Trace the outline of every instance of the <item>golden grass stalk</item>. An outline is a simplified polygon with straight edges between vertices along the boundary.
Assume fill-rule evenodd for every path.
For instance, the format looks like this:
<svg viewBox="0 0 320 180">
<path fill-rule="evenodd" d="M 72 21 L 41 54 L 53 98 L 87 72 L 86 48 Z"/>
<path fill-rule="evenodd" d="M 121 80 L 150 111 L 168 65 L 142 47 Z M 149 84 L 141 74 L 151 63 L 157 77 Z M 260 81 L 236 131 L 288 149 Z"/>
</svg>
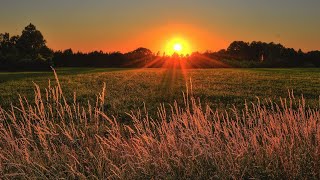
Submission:
<svg viewBox="0 0 320 180">
<path fill-rule="evenodd" d="M 247 179 L 251 178 L 290 179 L 320 179 L 320 173 L 320 110 L 308 108 L 304 98 L 294 98 L 293 93 L 289 93 L 289 99 L 281 99 L 281 103 L 277 104 L 269 100 L 259 101 L 247 105 L 244 109 L 234 109 L 230 112 L 220 112 L 209 107 L 202 108 L 199 100 L 192 97 L 192 90 L 184 96 L 184 104 L 179 106 L 176 102 L 168 110 L 163 106 L 159 107 L 157 118 L 152 118 L 147 115 L 143 116 L 140 111 L 129 113 L 131 124 L 121 124 L 116 118 L 105 113 L 104 107 L 105 91 L 105 84 L 102 92 L 97 97 L 97 102 L 93 105 L 82 105 L 77 102 L 75 94 L 73 102 L 67 102 L 55 72 L 56 85 L 52 86 L 50 82 L 43 96 L 39 87 L 35 84 L 35 97 L 32 103 L 20 96 L 20 105 L 12 105 L 10 109 L 0 108 L 0 177 L 4 179 L 23 178 L 56 179 L 60 178 L 83 179 L 212 179 Z"/>
</svg>

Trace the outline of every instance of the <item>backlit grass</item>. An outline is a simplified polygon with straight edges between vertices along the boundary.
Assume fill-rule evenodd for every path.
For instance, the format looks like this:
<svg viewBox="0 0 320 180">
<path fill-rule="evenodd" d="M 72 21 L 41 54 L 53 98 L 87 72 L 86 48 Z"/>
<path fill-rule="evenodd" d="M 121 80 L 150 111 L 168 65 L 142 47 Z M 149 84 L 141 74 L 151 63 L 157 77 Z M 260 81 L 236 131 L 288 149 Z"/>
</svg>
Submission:
<svg viewBox="0 0 320 180">
<path fill-rule="evenodd" d="M 168 107 L 158 104 L 155 118 L 149 117 L 149 111 L 146 107 L 140 110 L 128 112 L 129 123 L 124 124 L 117 118 L 106 113 L 106 101 L 108 92 L 104 85 L 96 97 L 96 102 L 81 105 L 75 95 L 68 98 L 64 93 L 70 94 L 56 78 L 55 83 L 51 82 L 49 86 L 41 91 L 39 86 L 35 85 L 33 97 L 29 99 L 20 98 L 20 102 L 4 109 L 0 108 L 0 178 L 53 179 L 63 178 L 76 179 L 151 179 L 250 179 L 320 179 L 319 167 L 320 163 L 319 153 L 320 147 L 320 112 L 317 107 L 309 108 L 304 98 L 298 98 L 289 93 L 288 99 L 280 99 L 279 105 L 271 100 L 258 100 L 253 103 L 246 103 L 243 108 L 234 107 L 228 112 L 220 111 L 200 103 L 200 99 L 196 98 L 193 93 L 198 88 L 189 84 L 184 93 L 180 96 L 182 103 L 175 102 Z M 70 103 L 66 99 L 73 99 Z"/>
</svg>

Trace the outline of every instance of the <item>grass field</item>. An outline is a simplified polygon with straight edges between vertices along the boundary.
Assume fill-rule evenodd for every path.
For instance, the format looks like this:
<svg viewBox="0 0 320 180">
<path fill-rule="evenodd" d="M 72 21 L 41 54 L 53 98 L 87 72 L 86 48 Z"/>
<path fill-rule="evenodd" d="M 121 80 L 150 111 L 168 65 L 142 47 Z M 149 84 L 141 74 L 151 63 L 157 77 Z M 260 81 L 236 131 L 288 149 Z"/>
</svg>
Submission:
<svg viewBox="0 0 320 180">
<path fill-rule="evenodd" d="M 215 69 L 183 71 L 160 69 L 58 69 L 59 79 L 52 72 L 0 73 L 1 84 L 0 89 L 1 98 L 0 117 L 0 179 L 6 179 L 320 179 L 320 118 L 318 90 L 319 70 L 315 69 Z M 293 96 L 287 89 L 294 91 L 297 95 L 304 94 L 305 98 Z M 269 101 L 257 100 L 256 96 L 269 99 Z M 30 100 L 18 99 L 18 93 Z M 254 102 L 245 104 L 245 100 Z M 73 100 L 76 95 L 79 101 Z M 49 87 L 47 79 L 51 79 Z M 288 99 L 278 99 L 282 96 Z M 142 106 L 145 101 L 146 109 Z"/>
<path fill-rule="evenodd" d="M 88 100 L 95 102 L 96 98 L 96 94 L 100 92 L 105 82 L 106 84 L 106 109 L 108 113 L 121 118 L 127 118 L 124 112 L 129 112 L 144 107 L 144 103 L 151 112 L 155 112 L 160 103 L 172 103 L 176 100 L 181 103 L 183 102 L 182 91 L 186 92 L 186 81 L 189 85 L 192 80 L 193 92 L 195 97 L 199 97 L 203 104 L 209 104 L 211 108 L 228 109 L 234 105 L 237 107 L 243 107 L 245 102 L 256 101 L 256 96 L 261 99 L 268 98 L 278 101 L 279 97 L 288 97 L 288 91 L 293 91 L 296 96 L 303 94 L 310 106 L 318 106 L 320 83 L 320 69 L 210 69 L 186 70 L 186 72 L 179 70 L 155 69 L 101 69 L 79 68 L 64 68 L 57 71 L 64 92 L 71 102 L 75 90 L 79 101 L 86 104 Z M 18 102 L 18 94 L 25 96 L 29 99 L 33 99 L 34 91 L 34 86 L 33 82 L 37 84 L 43 89 L 48 86 L 48 78 L 54 83 L 53 72 L 2 72 L 0 75 L 0 106 L 7 107 L 13 102 Z"/>
</svg>

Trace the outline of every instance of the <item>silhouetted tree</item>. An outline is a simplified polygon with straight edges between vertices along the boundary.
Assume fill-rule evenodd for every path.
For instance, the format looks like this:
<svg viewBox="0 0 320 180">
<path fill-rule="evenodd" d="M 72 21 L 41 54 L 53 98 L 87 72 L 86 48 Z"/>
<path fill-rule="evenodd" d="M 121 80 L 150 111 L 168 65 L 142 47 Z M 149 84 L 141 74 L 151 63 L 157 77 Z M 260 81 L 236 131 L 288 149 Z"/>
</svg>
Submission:
<svg viewBox="0 0 320 180">
<path fill-rule="evenodd" d="M 21 36 L 11 36 L 7 33 L 0 34 L 0 68 L 6 70 L 17 70 L 22 69 L 26 70 L 31 69 L 42 69 L 46 68 L 49 69 L 53 55 L 53 51 L 46 46 L 46 42 L 43 37 L 40 31 L 38 31 L 34 25 L 30 24 L 24 29 Z"/>
<path fill-rule="evenodd" d="M 37 59 L 48 60 L 51 56 L 50 49 L 46 46 L 46 42 L 41 32 L 38 30 L 36 28 L 33 24 L 29 24 L 22 32 L 22 34 L 20 38 L 19 38 L 17 42 L 17 46 L 21 55 L 24 57 L 29 58 L 33 60 Z"/>
<path fill-rule="evenodd" d="M 236 59 L 244 59 L 248 58 L 249 48 L 249 43 L 248 43 L 241 41 L 235 41 L 231 43 L 227 49 L 227 52 L 231 55 Z"/>
<path fill-rule="evenodd" d="M 306 56 L 306 59 L 308 59 L 308 62 L 317 67 L 320 67 L 320 51 L 312 51 L 308 52 L 305 56 Z"/>
<path fill-rule="evenodd" d="M 259 61 L 266 60 L 266 54 L 267 48 L 267 44 L 265 43 L 253 41 L 254 42 L 250 43 L 249 48 L 249 59 L 247 60 Z"/>
<path fill-rule="evenodd" d="M 153 55 L 152 51 L 146 48 L 140 47 L 133 51 L 126 53 L 125 55 L 128 61 L 127 64 L 127 66 L 132 67 L 142 67 L 146 66 L 149 61 L 153 59 Z"/>
</svg>

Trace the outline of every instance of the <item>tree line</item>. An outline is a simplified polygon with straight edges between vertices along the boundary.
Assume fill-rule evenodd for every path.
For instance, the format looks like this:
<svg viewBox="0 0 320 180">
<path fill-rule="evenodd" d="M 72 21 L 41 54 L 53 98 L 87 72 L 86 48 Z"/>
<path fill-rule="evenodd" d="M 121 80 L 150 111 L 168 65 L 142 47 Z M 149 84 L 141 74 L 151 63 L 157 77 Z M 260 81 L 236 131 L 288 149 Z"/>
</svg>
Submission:
<svg viewBox="0 0 320 180">
<path fill-rule="evenodd" d="M 237 67 L 320 67 L 320 51 L 311 51 L 306 53 L 292 48 L 287 48 L 280 44 L 260 42 L 251 42 L 235 41 L 231 43 L 227 49 L 223 49 L 217 52 L 212 52 L 208 51 L 203 53 L 195 52 L 189 55 L 181 55 L 177 54 L 169 55 L 154 53 L 149 49 L 141 47 L 133 51 L 127 53 L 94 51 L 89 53 L 75 52 L 71 49 L 60 51 L 55 51 L 47 47 L 46 42 L 42 34 L 33 24 L 30 24 L 23 30 L 21 35 L 10 36 L 9 33 L 0 33 L 0 70 L 41 70 L 50 69 L 50 66 L 59 67 L 99 67 L 122 68 L 140 68 L 144 67 L 148 68 L 169 67 L 202 68 Z"/>
<path fill-rule="evenodd" d="M 320 67 L 320 51 L 312 51 L 305 53 L 300 49 L 297 51 L 292 48 L 287 48 L 280 44 L 260 42 L 252 41 L 254 42 L 233 41 L 226 50 L 222 50 L 218 52 L 213 54 L 217 55 L 224 59 L 235 60 L 240 61 L 259 62 L 255 64 L 262 66 L 275 67 Z"/>
</svg>

